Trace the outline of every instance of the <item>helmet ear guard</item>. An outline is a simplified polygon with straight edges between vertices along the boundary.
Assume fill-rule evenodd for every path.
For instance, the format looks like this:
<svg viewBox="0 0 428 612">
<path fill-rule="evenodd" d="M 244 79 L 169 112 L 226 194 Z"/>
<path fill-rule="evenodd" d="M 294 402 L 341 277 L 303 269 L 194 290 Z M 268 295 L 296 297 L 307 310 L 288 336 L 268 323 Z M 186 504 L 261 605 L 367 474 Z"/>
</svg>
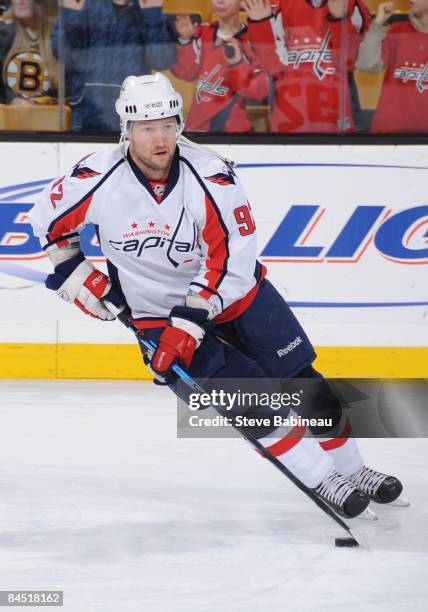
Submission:
<svg viewBox="0 0 428 612">
<path fill-rule="evenodd" d="M 166 76 L 160 73 L 154 75 L 128 76 L 123 82 L 120 93 L 115 105 L 116 111 L 120 117 L 121 137 L 121 146 L 129 136 L 129 122 L 134 121 L 146 121 L 171 117 L 177 117 L 177 137 L 184 130 L 184 116 L 182 110 L 183 101 L 181 95 L 173 88 L 172 84 Z"/>
</svg>

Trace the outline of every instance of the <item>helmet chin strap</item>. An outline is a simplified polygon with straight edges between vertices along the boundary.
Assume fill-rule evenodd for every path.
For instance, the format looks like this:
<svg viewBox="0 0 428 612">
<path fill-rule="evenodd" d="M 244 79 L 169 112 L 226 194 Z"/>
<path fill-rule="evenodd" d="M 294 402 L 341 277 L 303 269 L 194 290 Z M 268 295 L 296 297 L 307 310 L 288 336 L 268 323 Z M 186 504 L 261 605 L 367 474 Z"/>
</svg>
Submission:
<svg viewBox="0 0 428 612">
<path fill-rule="evenodd" d="M 125 134 L 123 133 L 122 132 L 120 138 L 119 143 L 119 147 L 121 152 L 124 159 L 126 159 L 127 155 L 127 139 Z"/>
<path fill-rule="evenodd" d="M 121 120 L 120 123 L 121 131 L 119 143 L 119 147 L 123 157 L 126 159 L 128 147 L 127 144 L 128 136 L 128 132 L 130 125 L 131 122 L 128 120 Z"/>
</svg>

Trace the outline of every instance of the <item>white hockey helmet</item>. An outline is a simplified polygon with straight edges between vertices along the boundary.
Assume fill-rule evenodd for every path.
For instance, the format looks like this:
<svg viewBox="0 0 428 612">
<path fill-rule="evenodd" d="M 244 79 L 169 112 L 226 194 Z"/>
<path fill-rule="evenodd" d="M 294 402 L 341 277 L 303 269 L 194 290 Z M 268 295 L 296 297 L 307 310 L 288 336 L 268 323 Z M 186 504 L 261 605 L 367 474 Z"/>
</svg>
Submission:
<svg viewBox="0 0 428 612">
<path fill-rule="evenodd" d="M 128 123 L 132 121 L 160 119 L 177 116 L 177 135 L 182 133 L 184 126 L 184 116 L 182 110 L 183 101 L 181 95 L 176 91 L 168 78 L 164 75 L 158 72 L 153 75 L 129 76 L 123 81 L 119 97 L 116 102 L 115 107 L 120 118 L 121 136 L 121 142 L 125 140 L 128 128 Z"/>
</svg>

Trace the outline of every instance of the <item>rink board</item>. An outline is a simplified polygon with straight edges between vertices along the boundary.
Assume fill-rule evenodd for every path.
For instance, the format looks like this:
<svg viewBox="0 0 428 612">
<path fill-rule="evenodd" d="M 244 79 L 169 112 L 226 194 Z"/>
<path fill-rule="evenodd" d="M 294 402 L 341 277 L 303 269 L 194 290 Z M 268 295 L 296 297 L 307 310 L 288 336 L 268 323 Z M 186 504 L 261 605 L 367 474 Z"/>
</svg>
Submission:
<svg viewBox="0 0 428 612">
<path fill-rule="evenodd" d="M 101 345 L 87 344 L 0 344 L 1 378 L 18 378 L 119 379 L 148 380 L 153 378 L 142 361 L 138 347 L 134 345 L 105 344 Z M 423 378 L 427 376 L 428 349 L 421 347 L 316 347 L 318 357 L 313 365 L 330 378 L 369 378 L 373 377 L 398 378 Z"/>
<path fill-rule="evenodd" d="M 426 190 L 428 167 L 428 146 L 284 146 L 254 145 L 212 147 L 236 162 L 238 174 L 244 183 L 258 229 L 260 259 L 268 268 L 270 278 L 287 299 L 320 354 L 316 365 L 330 376 L 359 376 L 426 377 L 428 373 L 428 296 L 426 279 L 428 258 L 428 198 Z M 0 377 L 143 378 L 148 377 L 130 333 L 117 323 L 103 323 L 86 318 L 39 285 L 0 273 Z M 74 143 L 0 143 L 0 264 L 5 261 L 44 271 L 51 269 L 31 231 L 26 214 L 40 191 L 52 179 L 92 151 L 113 146 Z M 84 248 L 88 256 L 100 266 L 104 265 L 93 230 L 85 229 Z"/>
</svg>

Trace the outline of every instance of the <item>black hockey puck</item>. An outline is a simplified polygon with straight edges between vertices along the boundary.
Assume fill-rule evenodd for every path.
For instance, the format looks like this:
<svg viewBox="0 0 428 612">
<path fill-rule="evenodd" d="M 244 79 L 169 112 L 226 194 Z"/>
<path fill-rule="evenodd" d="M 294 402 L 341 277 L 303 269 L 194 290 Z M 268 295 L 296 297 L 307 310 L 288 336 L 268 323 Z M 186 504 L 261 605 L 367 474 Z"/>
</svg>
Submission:
<svg viewBox="0 0 428 612">
<path fill-rule="evenodd" d="M 351 537 L 345 538 L 347 537 L 342 537 L 344 538 L 335 538 L 335 546 L 338 547 L 352 547 L 359 546 L 358 542 L 353 538 Z"/>
</svg>

